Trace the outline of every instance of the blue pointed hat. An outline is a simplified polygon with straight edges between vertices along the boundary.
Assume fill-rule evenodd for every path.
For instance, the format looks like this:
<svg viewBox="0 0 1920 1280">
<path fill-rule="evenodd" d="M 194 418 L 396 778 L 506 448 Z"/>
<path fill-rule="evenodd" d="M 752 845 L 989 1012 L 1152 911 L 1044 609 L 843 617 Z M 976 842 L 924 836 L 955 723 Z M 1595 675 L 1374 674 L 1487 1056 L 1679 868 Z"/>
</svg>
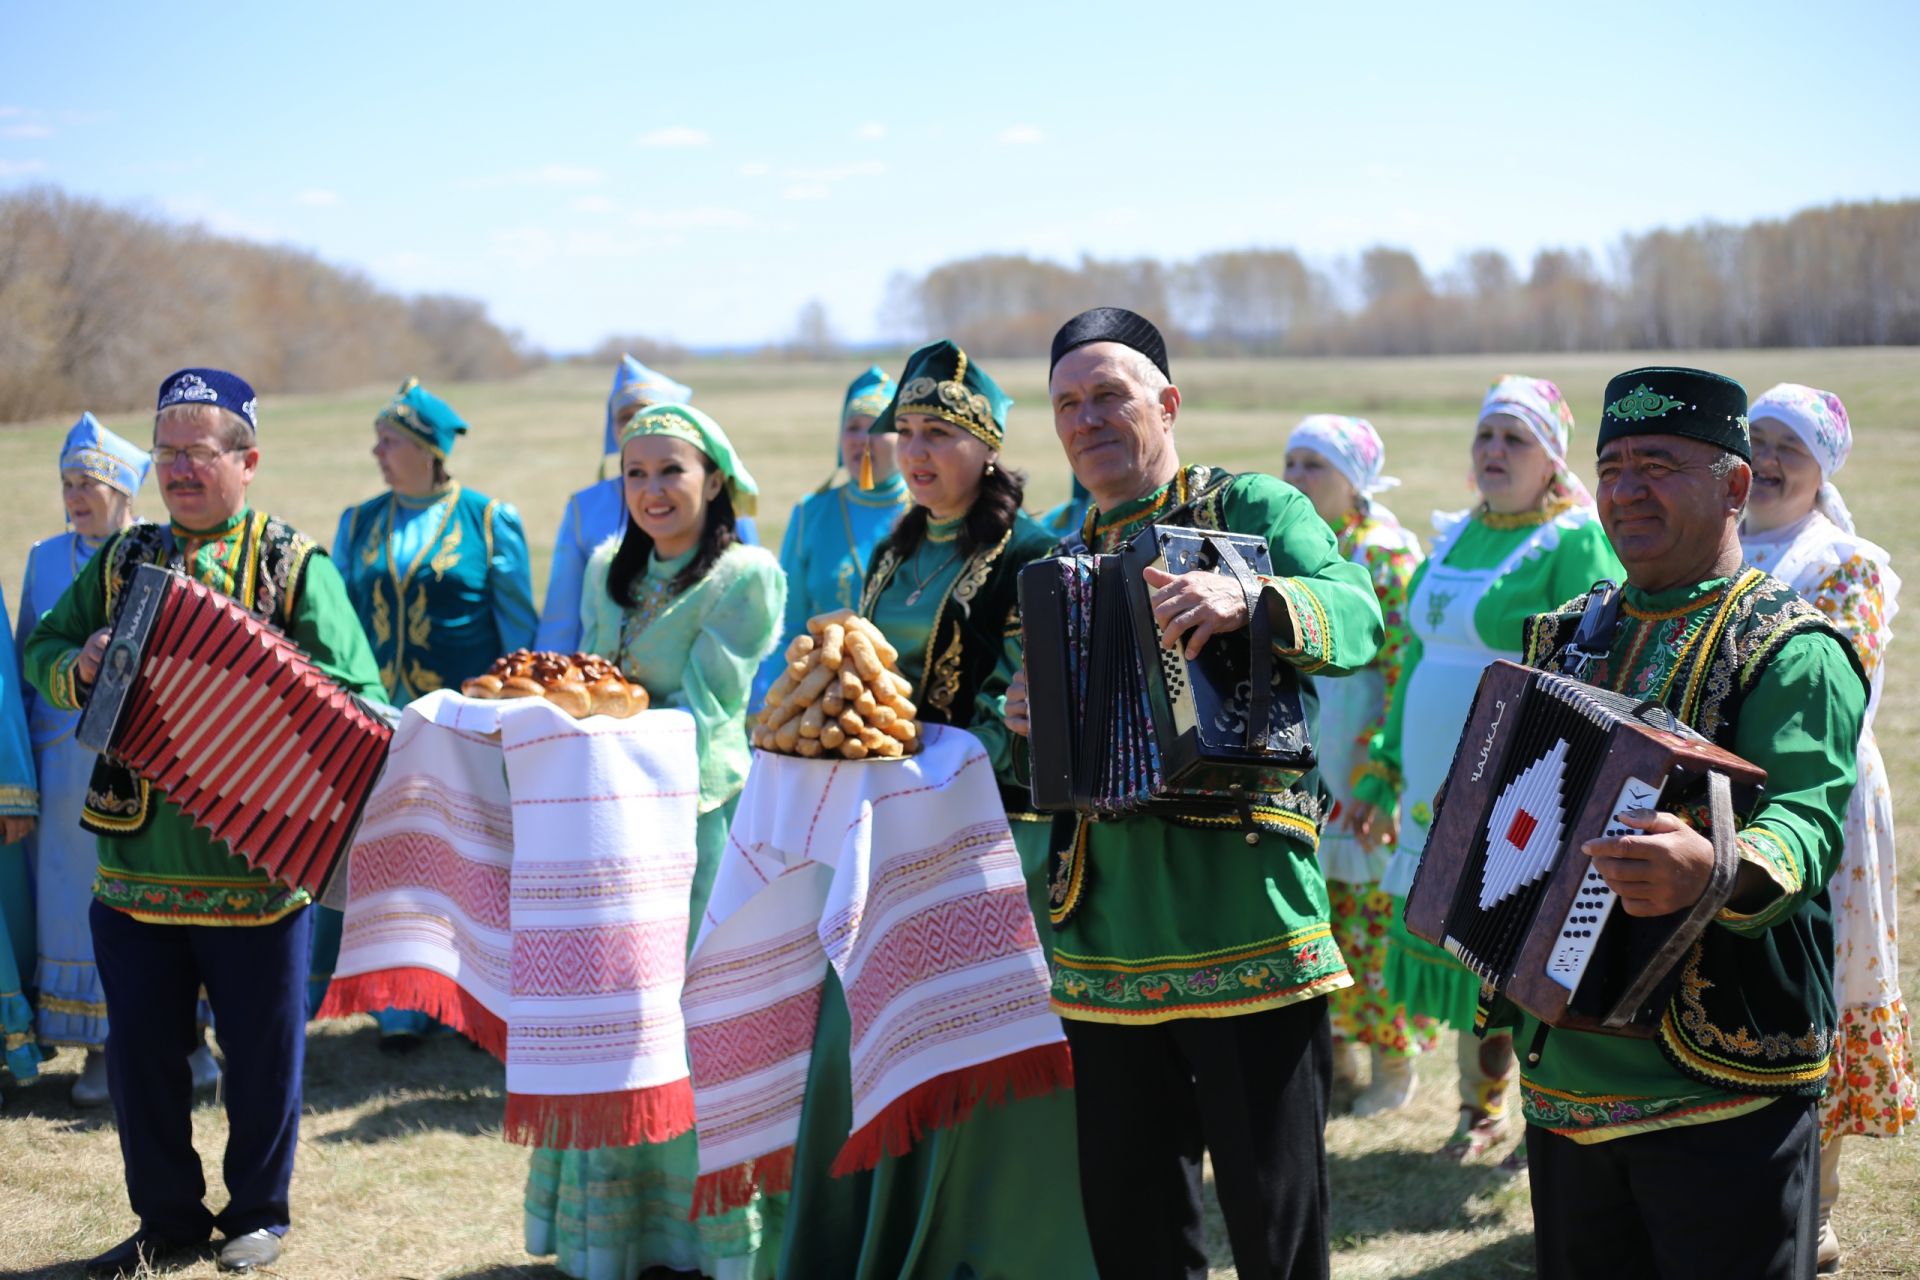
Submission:
<svg viewBox="0 0 1920 1280">
<path fill-rule="evenodd" d="M 620 410 L 633 405 L 680 404 L 691 403 L 692 389 L 644 365 L 630 355 L 624 355 L 616 370 L 607 406 L 603 455 L 617 453 L 620 448 L 620 439 L 615 420 Z"/>
<path fill-rule="evenodd" d="M 152 464 L 147 452 L 104 427 L 90 412 L 85 412 L 72 427 L 64 440 L 59 458 L 59 471 L 83 473 L 131 497 L 138 491 Z"/>
</svg>

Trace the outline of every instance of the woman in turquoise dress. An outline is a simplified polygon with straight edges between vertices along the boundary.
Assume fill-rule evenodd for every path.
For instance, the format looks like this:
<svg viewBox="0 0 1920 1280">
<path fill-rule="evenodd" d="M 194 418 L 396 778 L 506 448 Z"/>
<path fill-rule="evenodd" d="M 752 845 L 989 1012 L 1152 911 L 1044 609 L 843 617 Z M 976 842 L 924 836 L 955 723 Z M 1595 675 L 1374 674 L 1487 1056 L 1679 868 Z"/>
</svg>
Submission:
<svg viewBox="0 0 1920 1280">
<path fill-rule="evenodd" d="M 536 626 L 528 547 L 516 508 L 461 485 L 446 469 L 456 441 L 469 427 L 448 404 L 410 378 L 376 417 L 373 453 L 388 491 L 343 513 L 331 552 L 377 660 L 384 689 L 395 707 L 485 672 L 498 656 L 532 644 Z M 325 996 L 339 948 L 342 914 L 323 906 L 315 920 L 309 1011 L 317 1010 Z M 377 1015 L 383 1050 L 406 1053 L 436 1024 L 425 1013 L 389 1008 Z"/>
<path fill-rule="evenodd" d="M 27 860 L 26 841 L 35 828 L 40 803 L 22 695 L 24 683 L 13 646 L 13 632 L 7 618 L 4 595 L 0 593 L 0 1078 L 9 1077 L 18 1084 L 37 1076 L 41 1053 L 33 1028 L 33 1012 L 24 975 L 33 973 L 35 942 L 33 893 Z"/>
<path fill-rule="evenodd" d="M 806 629 L 807 619 L 824 612 L 856 606 L 872 551 L 912 502 L 896 461 L 896 432 L 870 433 L 869 428 L 894 395 L 893 379 L 874 365 L 849 384 L 843 404 L 836 459 L 853 479 L 836 486 L 829 481 L 794 507 L 783 537 L 780 560 L 789 585 L 781 640 L 756 677 L 750 706 L 757 708 L 783 667 L 786 646 Z"/>
<path fill-rule="evenodd" d="M 922 721 L 964 728 L 982 741 L 999 777 L 1043 947 L 1050 940 L 1045 908 L 1049 824 L 1033 813 L 1026 788 L 1011 784 L 1013 751 L 1003 720 L 1006 685 L 1019 664 L 1018 570 L 1050 551 L 1056 537 L 1020 510 L 1024 481 L 999 464 L 1010 397 L 956 345 L 943 340 L 911 355 L 894 400 L 872 424 L 874 433 L 898 431 L 900 465 L 915 503 L 875 554 L 859 608 L 893 643 Z M 851 1127 L 850 1024 L 844 992 L 830 970 L 814 1042 L 795 1158 L 782 1276 L 950 1280 L 1075 1280 L 1096 1275 L 1080 1205 L 1073 1098 L 1066 1092 L 978 1107 L 962 1124 L 929 1132 L 904 1156 L 883 1158 L 873 1170 L 833 1178 L 828 1171 Z"/>
<path fill-rule="evenodd" d="M 582 650 L 607 657 L 649 691 L 652 707 L 684 710 L 694 717 L 701 770 L 696 867 L 690 900 L 688 946 L 707 903 L 750 759 L 745 716 L 753 674 L 776 642 L 785 592 L 781 568 L 769 551 L 737 541 L 734 517 L 752 514 L 758 489 L 717 422 L 687 405 L 662 405 L 641 410 L 621 430 L 622 483 L 627 517 L 625 534 L 598 547 L 585 566 L 579 610 Z M 582 1280 L 630 1280 L 653 1267 L 700 1272 L 719 1280 L 773 1275 L 786 1196 L 767 1196 L 720 1216 L 690 1219 L 697 1168 L 697 1134 L 689 1133 L 668 1142 L 577 1151 L 540 1148 L 534 1152 L 525 1198 L 525 1241 L 529 1254 L 556 1255 L 561 1270 Z"/>
<path fill-rule="evenodd" d="M 27 843 L 27 857 L 35 882 L 38 965 L 25 970 L 36 986 L 36 1027 L 42 1045 L 83 1047 L 85 1062 L 69 1096 L 77 1107 L 101 1106 L 109 1102 L 104 1049 L 108 1027 L 104 994 L 96 971 L 88 912 L 97 865 L 96 837 L 80 828 L 79 816 L 97 756 L 72 740 L 80 715 L 50 705 L 29 686 L 23 687 L 44 819 Z M 134 522 L 133 501 L 151 466 L 147 452 L 108 430 L 88 412 L 69 430 L 57 462 L 68 529 L 36 543 L 30 551 L 20 601 L 17 639 L 21 645 L 39 617 L 52 607 L 103 541 Z M 196 1070 L 203 1078 L 212 1063 L 195 1061 Z"/>
<path fill-rule="evenodd" d="M 1464 1160 L 1481 1153 L 1502 1137 L 1515 1056 L 1511 1034 L 1473 1035 L 1480 980 L 1441 948 L 1413 936 L 1405 928 L 1404 901 L 1432 819 L 1432 800 L 1444 781 L 1482 673 L 1495 659 L 1521 660 L 1522 625 L 1529 616 L 1552 610 L 1604 578 L 1618 582 L 1624 577 L 1587 492 L 1565 461 L 1574 419 L 1567 401 L 1551 381 L 1509 374 L 1494 383 L 1483 399 L 1470 452 L 1480 503 L 1468 512 L 1438 518 L 1433 550 L 1409 580 L 1407 611 L 1412 625 L 1384 722 L 1369 748 L 1369 765 L 1355 782 L 1355 836 L 1395 847 L 1380 886 L 1397 900 L 1388 937 L 1384 976 L 1386 990 L 1408 1019 L 1433 1018 L 1458 1030 L 1459 1119 L 1444 1154 Z M 1409 811 L 1396 819 L 1394 780 L 1400 780 Z"/>
</svg>

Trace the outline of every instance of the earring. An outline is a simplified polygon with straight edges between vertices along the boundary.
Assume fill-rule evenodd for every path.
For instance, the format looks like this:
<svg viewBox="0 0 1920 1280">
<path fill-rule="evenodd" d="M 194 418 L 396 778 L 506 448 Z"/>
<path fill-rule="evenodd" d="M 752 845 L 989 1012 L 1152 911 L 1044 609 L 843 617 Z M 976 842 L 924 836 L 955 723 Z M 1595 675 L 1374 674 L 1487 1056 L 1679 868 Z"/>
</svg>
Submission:
<svg viewBox="0 0 1920 1280">
<path fill-rule="evenodd" d="M 993 461 L 989 459 L 985 466 L 984 475 L 993 475 L 996 469 Z"/>
</svg>

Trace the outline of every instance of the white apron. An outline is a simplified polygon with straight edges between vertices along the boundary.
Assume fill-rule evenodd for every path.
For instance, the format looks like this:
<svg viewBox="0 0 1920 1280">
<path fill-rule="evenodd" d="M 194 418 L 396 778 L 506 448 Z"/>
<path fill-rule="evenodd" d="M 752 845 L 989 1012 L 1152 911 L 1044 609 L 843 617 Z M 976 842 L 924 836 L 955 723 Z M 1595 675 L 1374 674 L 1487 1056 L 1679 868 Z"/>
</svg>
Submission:
<svg viewBox="0 0 1920 1280">
<path fill-rule="evenodd" d="M 1409 603 L 1409 626 L 1422 644 L 1421 660 L 1405 681 L 1401 744 L 1403 781 L 1399 843 L 1382 878 L 1382 889 L 1403 898 L 1410 887 L 1432 818 L 1430 805 L 1446 779 L 1460 734 L 1466 724 L 1482 672 L 1496 659 L 1520 660 L 1521 652 L 1496 650 L 1482 640 L 1474 624 L 1475 608 L 1495 582 L 1525 559 L 1554 527 L 1551 521 L 1539 525 L 1491 569 L 1463 570 L 1443 563 L 1453 543 L 1468 522 L 1464 520 L 1438 539 L 1421 581 Z"/>
</svg>

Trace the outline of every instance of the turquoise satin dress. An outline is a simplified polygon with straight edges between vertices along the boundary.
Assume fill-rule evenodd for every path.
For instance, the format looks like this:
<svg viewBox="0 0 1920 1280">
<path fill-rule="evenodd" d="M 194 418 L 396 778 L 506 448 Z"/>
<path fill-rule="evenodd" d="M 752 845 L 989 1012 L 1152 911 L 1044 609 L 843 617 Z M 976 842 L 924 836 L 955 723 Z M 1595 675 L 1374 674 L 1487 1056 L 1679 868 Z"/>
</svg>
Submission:
<svg viewBox="0 0 1920 1280">
<path fill-rule="evenodd" d="M 412 497 L 390 491 L 343 513 L 331 555 L 345 582 L 349 599 L 373 648 L 385 691 L 396 708 L 440 688 L 453 688 L 488 669 L 499 655 L 532 645 L 536 627 L 528 546 L 516 509 L 453 481 L 430 495 Z M 316 913 L 308 998 L 310 1014 L 319 1008 L 330 982 L 340 943 L 342 914 L 324 906 Z M 436 1025 L 425 1013 L 388 1008 L 376 1016 L 382 1035 L 423 1035 Z"/>
<path fill-rule="evenodd" d="M 33 896 L 25 840 L 0 846 L 0 1047 L 6 1069 L 17 1082 L 31 1079 L 37 1074 L 40 1055 L 24 976 L 33 974 L 36 948 Z M 7 616 L 4 594 L 0 594 L 0 815 L 38 817 L 40 810 L 35 770 L 22 695 L 24 685 Z"/>
</svg>

